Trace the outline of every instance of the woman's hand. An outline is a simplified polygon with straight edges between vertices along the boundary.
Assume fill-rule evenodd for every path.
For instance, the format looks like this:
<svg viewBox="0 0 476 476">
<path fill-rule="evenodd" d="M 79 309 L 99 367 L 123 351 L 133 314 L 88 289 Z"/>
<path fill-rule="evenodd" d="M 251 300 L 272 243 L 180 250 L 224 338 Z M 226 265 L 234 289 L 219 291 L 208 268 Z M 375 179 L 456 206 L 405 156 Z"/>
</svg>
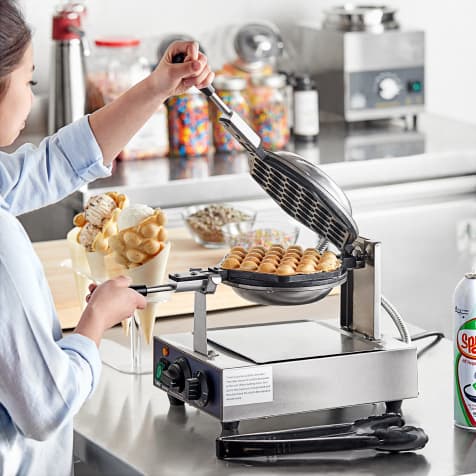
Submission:
<svg viewBox="0 0 476 476">
<path fill-rule="evenodd" d="M 206 56 L 199 51 L 198 43 L 191 41 L 176 41 L 169 46 L 164 54 L 157 67 L 149 77 L 157 94 L 166 98 L 173 95 L 181 94 L 191 87 L 195 86 L 200 89 L 211 84 L 214 78 L 214 73 L 210 71 Z M 173 57 L 180 53 L 185 54 L 185 58 L 183 63 L 173 63 Z"/>
<path fill-rule="evenodd" d="M 95 341 L 98 346 L 105 330 L 112 327 L 132 315 L 136 309 L 144 309 L 146 306 L 146 301 L 144 297 L 128 287 L 133 283 L 131 279 L 122 275 L 120 277 L 107 281 L 99 286 L 91 285 L 89 289 L 91 294 L 87 298 L 88 303 L 74 332 L 84 335 Z"/>
</svg>

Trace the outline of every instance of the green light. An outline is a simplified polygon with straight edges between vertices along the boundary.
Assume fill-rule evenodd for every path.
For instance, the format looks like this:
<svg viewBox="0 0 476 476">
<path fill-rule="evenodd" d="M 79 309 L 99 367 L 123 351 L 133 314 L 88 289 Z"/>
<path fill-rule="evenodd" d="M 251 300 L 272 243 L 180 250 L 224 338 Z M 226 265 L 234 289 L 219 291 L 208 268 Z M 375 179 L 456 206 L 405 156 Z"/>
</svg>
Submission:
<svg viewBox="0 0 476 476">
<path fill-rule="evenodd" d="M 415 92 L 420 92 L 422 89 L 422 85 L 420 81 L 414 81 L 412 84 L 412 90 Z"/>
<path fill-rule="evenodd" d="M 162 372 L 164 369 L 164 364 L 161 362 L 160 361 L 157 365 L 155 375 L 156 380 L 160 380 Z"/>
</svg>

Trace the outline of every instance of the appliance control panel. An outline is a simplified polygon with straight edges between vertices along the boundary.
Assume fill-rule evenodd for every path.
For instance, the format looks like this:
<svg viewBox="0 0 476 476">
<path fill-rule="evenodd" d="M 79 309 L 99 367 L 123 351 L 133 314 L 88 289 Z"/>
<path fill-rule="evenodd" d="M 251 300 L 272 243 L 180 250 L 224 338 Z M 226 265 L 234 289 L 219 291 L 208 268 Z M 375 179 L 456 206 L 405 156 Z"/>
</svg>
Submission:
<svg viewBox="0 0 476 476">
<path fill-rule="evenodd" d="M 410 68 L 383 71 L 374 71 L 356 72 L 348 73 L 348 85 L 346 102 L 347 102 L 346 110 L 352 110 L 385 109 L 397 107 L 416 106 L 423 106 L 425 101 L 424 67 Z"/>
<path fill-rule="evenodd" d="M 184 402 L 201 409 L 217 417 L 220 417 L 221 393 L 219 387 L 221 377 L 217 369 L 189 355 L 184 354 L 178 349 L 157 337 L 154 337 L 153 362 L 153 384 L 168 393 L 171 402 L 177 404 Z"/>
</svg>

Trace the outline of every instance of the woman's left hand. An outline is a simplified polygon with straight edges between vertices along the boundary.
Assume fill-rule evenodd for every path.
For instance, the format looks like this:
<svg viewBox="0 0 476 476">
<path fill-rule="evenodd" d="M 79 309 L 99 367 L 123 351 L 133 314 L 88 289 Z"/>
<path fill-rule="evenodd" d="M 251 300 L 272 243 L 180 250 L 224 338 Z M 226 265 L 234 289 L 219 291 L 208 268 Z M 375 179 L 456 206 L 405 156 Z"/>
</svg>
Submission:
<svg viewBox="0 0 476 476">
<path fill-rule="evenodd" d="M 157 67 L 152 73 L 150 78 L 157 94 L 166 97 L 181 94 L 191 87 L 195 86 L 200 89 L 211 84 L 214 78 L 214 74 L 210 69 L 207 58 L 204 54 L 199 51 L 198 43 L 193 41 L 176 41 L 169 46 L 164 54 Z M 186 55 L 183 63 L 173 63 L 173 57 L 181 53 Z"/>
</svg>

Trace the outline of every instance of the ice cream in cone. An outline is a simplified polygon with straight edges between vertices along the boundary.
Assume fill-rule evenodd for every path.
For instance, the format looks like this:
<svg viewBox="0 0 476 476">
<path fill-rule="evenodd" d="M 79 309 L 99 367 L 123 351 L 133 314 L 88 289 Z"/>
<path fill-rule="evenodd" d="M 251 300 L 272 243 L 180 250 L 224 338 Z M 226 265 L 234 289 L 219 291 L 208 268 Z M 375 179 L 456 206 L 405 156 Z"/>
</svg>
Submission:
<svg viewBox="0 0 476 476">
<path fill-rule="evenodd" d="M 167 240 L 167 232 L 164 226 L 166 222 L 165 214 L 159 209 L 155 210 L 144 205 L 138 204 L 130 206 L 120 215 L 118 223 L 119 233 L 110 239 L 110 245 L 114 252 L 114 256 L 117 262 L 126 268 L 124 273 L 132 278 L 134 284 L 141 284 L 149 286 L 161 284 L 166 276 L 166 268 L 171 245 Z M 146 309 L 136 311 L 147 343 L 151 343 L 158 303 L 148 303 Z"/>
<path fill-rule="evenodd" d="M 111 271 L 108 269 L 106 257 L 112 251 L 109 245 L 109 239 L 118 232 L 118 227 L 117 222 L 121 212 L 127 205 L 127 196 L 113 192 L 109 192 L 91 197 L 86 204 L 84 212 L 77 214 L 74 218 L 73 222 L 79 229 L 77 236 L 77 241 L 85 250 L 91 276 L 98 281 L 104 281 L 111 277 Z"/>
</svg>

